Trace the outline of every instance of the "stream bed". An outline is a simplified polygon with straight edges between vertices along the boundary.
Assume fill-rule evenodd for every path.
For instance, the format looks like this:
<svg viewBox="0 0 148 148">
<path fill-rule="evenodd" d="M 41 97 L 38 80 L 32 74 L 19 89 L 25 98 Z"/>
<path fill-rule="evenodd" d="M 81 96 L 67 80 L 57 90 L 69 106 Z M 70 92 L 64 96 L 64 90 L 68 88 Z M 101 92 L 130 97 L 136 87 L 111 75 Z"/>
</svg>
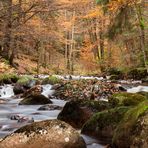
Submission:
<svg viewBox="0 0 148 148">
<path fill-rule="evenodd" d="M 0 86 L 0 138 L 2 138 L 9 134 L 13 132 L 17 129 L 27 124 L 29 124 L 35 121 L 40 121 L 52 119 L 56 119 L 61 110 L 43 111 L 37 110 L 43 105 L 18 105 L 22 98 L 19 98 L 19 96 L 15 96 L 13 90 L 13 86 L 11 85 L 3 85 L 5 86 Z M 104 146 L 100 144 L 98 143 L 101 143 L 97 140 L 88 136 L 84 135 L 82 135 L 87 145 L 87 148 L 103 148 Z M 128 92 L 132 93 L 136 93 L 140 91 L 144 91 L 148 92 L 148 86 L 144 86 L 140 85 L 140 86 L 133 87 L 135 86 L 129 88 L 127 91 Z M 52 88 L 52 85 L 46 84 L 48 85 L 42 85 L 43 90 L 42 94 L 46 96 L 51 95 L 54 93 L 54 90 L 50 89 Z M 52 99 L 50 100 L 54 103 L 52 104 L 55 105 L 62 107 L 65 105 L 66 101 L 58 99 Z M 17 117 L 21 118 L 19 119 L 21 120 L 16 120 Z"/>
<path fill-rule="evenodd" d="M 0 138 L 2 138 L 18 129 L 19 128 L 27 124 L 29 124 L 35 121 L 35 122 L 39 121 L 56 119 L 61 110 L 43 111 L 38 110 L 42 105 L 18 105 L 22 98 L 20 98 L 14 95 L 13 88 L 13 86 L 11 85 L 5 85 L 0 87 Z M 87 145 L 87 148 L 103 148 L 104 146 L 100 144 L 99 145 L 99 141 L 95 139 L 85 135 L 82 135 Z M 51 85 L 43 85 L 43 94 L 46 96 L 51 95 L 55 92 L 52 90 L 51 89 Z M 56 105 L 62 107 L 65 105 L 66 101 L 65 101 L 58 99 L 52 99 L 50 100 L 54 103 L 51 105 Z M 22 120 L 13 120 L 18 117 Z"/>
</svg>

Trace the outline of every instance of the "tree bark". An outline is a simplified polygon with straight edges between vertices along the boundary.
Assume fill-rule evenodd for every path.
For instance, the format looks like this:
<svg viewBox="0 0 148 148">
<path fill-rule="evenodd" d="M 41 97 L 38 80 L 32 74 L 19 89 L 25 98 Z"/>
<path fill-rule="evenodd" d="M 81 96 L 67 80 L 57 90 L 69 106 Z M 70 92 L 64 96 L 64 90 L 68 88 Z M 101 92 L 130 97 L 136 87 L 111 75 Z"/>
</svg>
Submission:
<svg viewBox="0 0 148 148">
<path fill-rule="evenodd" d="M 3 47 L 1 51 L 1 56 L 7 60 L 9 60 L 9 53 L 11 46 L 11 40 L 12 26 L 12 0 L 5 0 L 6 8 L 7 9 L 6 12 L 7 13 L 5 19 L 5 32 L 3 44 Z"/>
</svg>

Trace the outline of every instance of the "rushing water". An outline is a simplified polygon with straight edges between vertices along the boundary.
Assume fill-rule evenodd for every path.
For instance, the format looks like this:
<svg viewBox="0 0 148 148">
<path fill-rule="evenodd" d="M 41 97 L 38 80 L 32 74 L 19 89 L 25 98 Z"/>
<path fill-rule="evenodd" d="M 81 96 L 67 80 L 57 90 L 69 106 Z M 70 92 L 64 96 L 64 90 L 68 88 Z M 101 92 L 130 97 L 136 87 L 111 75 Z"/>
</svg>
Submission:
<svg viewBox="0 0 148 148">
<path fill-rule="evenodd" d="M 5 86 L 0 86 L 0 138 L 1 138 L 9 134 L 19 128 L 33 121 L 40 121 L 50 119 L 56 119 L 58 115 L 60 112 L 60 110 L 44 111 L 37 110 L 42 106 L 40 105 L 18 105 L 18 103 L 23 99 L 18 97 L 20 96 L 14 96 L 13 87 L 12 85 L 3 85 Z M 87 148 L 102 148 L 105 147 L 101 145 L 99 141 L 95 139 L 85 135 L 82 135 L 87 145 Z M 127 92 L 134 93 L 140 92 L 143 91 L 148 92 L 148 86 L 139 86 L 135 87 L 131 86 L 127 89 Z M 43 90 L 42 94 L 48 97 L 49 95 L 53 95 L 54 91 L 53 89 L 52 91 L 52 86 L 48 84 L 49 85 L 43 85 Z M 62 107 L 64 106 L 66 102 L 62 100 L 56 99 L 51 99 L 53 103 L 53 105 L 57 105 Z M 73 80 L 74 78 L 75 80 L 82 79 L 96 79 L 101 80 L 104 78 L 91 77 L 75 76 L 71 76 Z M 18 120 L 10 120 L 15 117 L 17 118 L 17 116 L 21 118 L 22 119 L 19 123 Z M 63 79 L 67 79 L 71 78 L 68 76 L 64 76 L 66 77 L 55 75 L 58 77 Z M 129 84 L 128 82 L 122 81 L 119 83 L 124 83 Z M 130 84 L 141 83 L 139 82 L 133 82 Z"/>
<path fill-rule="evenodd" d="M 0 87 L 0 100 L 4 101 L 1 103 L 0 104 L 0 138 L 2 138 L 7 135 L 13 132 L 17 129 L 33 121 L 39 121 L 52 119 L 56 119 L 58 115 L 60 112 L 60 110 L 44 111 L 37 110 L 43 105 L 18 105 L 18 104 L 22 99 L 23 98 L 15 97 L 14 98 L 13 86 L 11 85 L 5 85 Z M 98 141 L 92 138 L 85 135 L 82 135 L 87 145 L 87 148 L 102 148 L 105 146 L 100 145 Z M 54 90 L 50 89 L 53 87 L 50 85 L 43 85 L 43 90 L 42 94 L 46 96 L 51 95 L 54 93 Z M 64 106 L 66 102 L 62 100 L 56 99 L 51 99 L 53 103 L 53 105 L 57 105 L 62 107 Z M 24 119 L 23 122 L 18 122 L 18 120 L 11 120 L 11 118 L 16 117 L 18 117 L 17 116 L 22 118 L 20 119 Z"/>
</svg>

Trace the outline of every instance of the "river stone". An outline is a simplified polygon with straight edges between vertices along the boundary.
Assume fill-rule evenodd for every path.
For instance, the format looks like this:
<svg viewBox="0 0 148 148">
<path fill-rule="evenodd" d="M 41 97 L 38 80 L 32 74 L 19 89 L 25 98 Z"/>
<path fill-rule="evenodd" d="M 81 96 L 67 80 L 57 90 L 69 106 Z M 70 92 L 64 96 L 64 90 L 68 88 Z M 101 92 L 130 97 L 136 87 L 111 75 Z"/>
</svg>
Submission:
<svg viewBox="0 0 148 148">
<path fill-rule="evenodd" d="M 129 109 L 129 107 L 117 107 L 119 108 L 115 108 L 107 110 L 100 112 L 99 112 L 95 114 L 83 125 L 82 130 L 81 129 L 82 134 L 86 134 L 87 135 L 92 136 L 104 142 L 107 144 L 111 143 L 114 132 L 114 131 L 124 116 L 124 115 Z"/>
<path fill-rule="evenodd" d="M 70 124 L 71 125 L 75 128 L 81 128 L 84 123 L 88 120 L 91 115 L 89 112 L 87 113 L 83 110 L 85 109 L 80 108 L 79 104 L 75 101 L 69 101 L 71 102 L 67 102 L 62 111 L 59 113 L 58 118 L 60 120 L 65 121 L 65 122 Z"/>
<path fill-rule="evenodd" d="M 3 139 L 0 143 L 0 148 L 42 148 L 40 147 L 47 148 L 86 148 L 86 145 L 83 139 L 76 130 L 75 130 L 69 125 L 64 122 L 57 120 L 46 120 L 48 121 L 44 121 L 33 123 L 29 125 L 27 125 L 19 129 L 12 134 L 9 135 Z"/>
<path fill-rule="evenodd" d="M 59 113 L 58 118 L 60 120 L 65 121 L 65 122 L 70 124 L 71 125 L 75 128 L 81 128 L 86 121 L 95 113 L 106 109 L 108 108 L 108 103 L 106 102 L 90 100 L 74 100 L 76 101 L 71 101 L 66 103 L 62 111 Z"/>
<path fill-rule="evenodd" d="M 133 108 L 132 108 L 127 112 L 126 113 L 116 129 L 114 133 L 113 139 L 112 142 L 114 147 L 127 148 L 148 148 L 148 101 L 145 101 L 141 103 Z"/>
<path fill-rule="evenodd" d="M 33 87 L 26 91 L 23 95 L 23 96 L 27 98 L 28 97 L 32 96 L 39 95 L 42 93 L 43 89 L 41 85 L 37 85 Z"/>
<path fill-rule="evenodd" d="M 51 110 L 61 110 L 62 108 L 62 107 L 55 105 L 48 104 L 43 106 L 42 106 L 37 110 L 46 110 L 44 111 Z"/>
<path fill-rule="evenodd" d="M 19 84 L 16 83 L 13 89 L 15 95 L 21 94 L 25 92 L 25 90 L 23 86 Z"/>
<path fill-rule="evenodd" d="M 47 104 L 51 104 L 52 102 L 50 99 L 45 96 L 41 94 L 37 95 L 32 95 L 26 98 L 25 98 L 21 101 L 20 101 L 19 105 L 40 105 Z"/>
</svg>

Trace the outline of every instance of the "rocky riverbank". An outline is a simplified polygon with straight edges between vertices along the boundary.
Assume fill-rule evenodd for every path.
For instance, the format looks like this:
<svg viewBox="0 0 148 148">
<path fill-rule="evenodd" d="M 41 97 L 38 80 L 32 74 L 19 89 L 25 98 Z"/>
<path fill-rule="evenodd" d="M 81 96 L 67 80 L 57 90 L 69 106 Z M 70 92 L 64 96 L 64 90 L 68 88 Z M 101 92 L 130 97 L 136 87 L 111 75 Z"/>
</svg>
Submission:
<svg viewBox="0 0 148 148">
<path fill-rule="evenodd" d="M 85 143 L 75 129 L 81 130 L 82 133 L 96 138 L 103 144 L 109 147 L 122 147 L 126 148 L 131 147 L 139 147 L 144 148 L 148 146 L 147 140 L 148 127 L 147 123 L 148 101 L 148 87 L 146 86 L 135 87 L 142 84 L 128 83 L 117 81 L 112 81 L 100 78 L 86 77 L 72 77 L 67 78 L 56 76 L 35 78 L 31 76 L 4 75 L 0 80 L 1 84 L 0 96 L 1 104 L 0 108 L 9 102 L 9 97 L 14 100 L 19 107 L 19 111 L 25 107 L 29 109 L 31 106 L 36 108 L 36 111 L 31 113 L 32 118 L 23 117 L 15 114 L 8 119 L 15 121 L 16 126 L 14 134 L 9 135 L 0 142 L 0 147 L 6 147 L 11 148 L 11 145 L 26 147 L 27 146 L 34 147 L 51 144 L 51 148 L 66 148 L 64 147 L 73 148 L 86 147 Z M 48 121 L 48 114 L 54 110 L 58 110 L 57 118 L 60 120 L 54 120 Z M 47 112 L 46 121 L 37 122 L 35 117 L 43 113 Z M 63 107 L 55 104 L 55 99 L 68 101 Z M 5 92 L 4 89 L 5 84 L 11 84 L 11 90 Z M 56 138 L 56 140 L 51 141 L 51 137 Z M 27 124 L 28 125 L 19 129 L 18 128 Z M 20 127 L 17 123 L 23 123 Z M 56 131 L 54 128 L 59 127 Z M 42 116 L 40 120 L 44 120 Z M 13 95 L 9 93 L 12 91 Z M 127 136 L 125 132 L 127 129 Z M 69 135 L 66 135 L 68 131 Z M 61 133 L 64 136 L 60 136 Z M 19 142 L 15 142 L 16 139 Z"/>
</svg>

